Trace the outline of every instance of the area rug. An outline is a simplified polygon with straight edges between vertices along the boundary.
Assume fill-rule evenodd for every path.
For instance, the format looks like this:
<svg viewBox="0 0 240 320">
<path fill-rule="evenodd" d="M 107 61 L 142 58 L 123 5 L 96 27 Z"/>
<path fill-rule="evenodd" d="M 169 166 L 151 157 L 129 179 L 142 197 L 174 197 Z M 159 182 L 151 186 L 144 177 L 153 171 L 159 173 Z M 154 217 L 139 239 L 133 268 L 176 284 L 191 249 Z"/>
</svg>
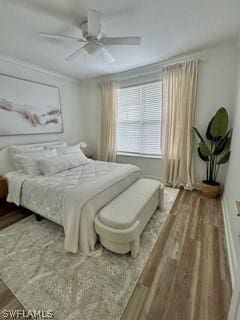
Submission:
<svg viewBox="0 0 240 320">
<path fill-rule="evenodd" d="M 177 189 L 165 188 L 165 208 L 163 212 L 157 211 L 145 229 L 141 239 L 141 250 L 137 259 L 133 260 L 129 254 L 123 255 L 114 254 L 99 245 L 99 250 L 91 257 L 87 257 L 79 253 L 75 255 L 65 252 L 63 248 L 64 237 L 63 228 L 47 220 L 37 222 L 33 215 L 5 229 L 0 232 L 0 277 L 27 310 L 34 310 L 53 311 L 55 320 L 104 320 L 116 320 L 120 318 L 148 259 L 158 236 L 178 193 Z"/>
</svg>

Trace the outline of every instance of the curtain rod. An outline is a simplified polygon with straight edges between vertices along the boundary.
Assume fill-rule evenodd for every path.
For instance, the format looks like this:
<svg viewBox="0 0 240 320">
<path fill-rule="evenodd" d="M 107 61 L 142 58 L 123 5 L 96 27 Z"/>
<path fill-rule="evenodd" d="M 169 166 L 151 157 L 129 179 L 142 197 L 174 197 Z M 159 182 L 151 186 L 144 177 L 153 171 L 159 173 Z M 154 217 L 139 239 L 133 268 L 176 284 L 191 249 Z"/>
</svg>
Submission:
<svg viewBox="0 0 240 320">
<path fill-rule="evenodd" d="M 176 64 L 181 63 L 187 62 L 193 60 L 205 61 L 205 57 L 196 57 L 198 56 L 194 57 L 195 56 L 187 58 L 183 59 L 183 57 L 181 60 L 181 58 L 174 60 L 176 59 L 172 60 L 166 60 L 166 62 L 163 61 L 162 64 L 164 65 L 161 67 L 165 67 Z"/>
<path fill-rule="evenodd" d="M 203 62 L 206 60 L 205 57 L 196 55 L 191 55 L 193 56 L 188 55 L 190 56 L 182 56 L 182 57 L 165 60 L 161 62 L 156 63 L 140 67 L 125 71 L 116 74 L 103 76 L 102 79 L 121 80 L 129 79 L 134 78 L 145 75 L 152 74 L 159 72 L 161 69 L 170 65 L 187 62 L 193 60 L 199 60 Z M 153 69 L 142 71 L 140 70 L 145 68 L 151 68 Z"/>
</svg>

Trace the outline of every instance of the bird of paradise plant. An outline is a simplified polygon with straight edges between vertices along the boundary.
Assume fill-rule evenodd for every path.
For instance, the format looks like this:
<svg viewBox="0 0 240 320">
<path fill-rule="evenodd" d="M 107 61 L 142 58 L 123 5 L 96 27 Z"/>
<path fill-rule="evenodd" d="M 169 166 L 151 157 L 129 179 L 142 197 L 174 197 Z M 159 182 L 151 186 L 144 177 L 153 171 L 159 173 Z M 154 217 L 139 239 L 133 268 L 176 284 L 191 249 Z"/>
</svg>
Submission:
<svg viewBox="0 0 240 320">
<path fill-rule="evenodd" d="M 207 128 L 206 135 L 207 140 L 202 136 L 196 127 L 193 128 L 199 140 L 199 144 L 197 149 L 199 157 L 206 163 L 206 180 L 203 181 L 203 183 L 213 186 L 219 185 L 219 182 L 217 181 L 219 170 L 221 165 L 225 164 L 229 160 L 231 151 L 229 151 L 232 134 L 232 129 L 228 130 L 229 123 L 229 119 L 227 110 L 222 106 L 216 113 L 213 117 L 209 123 Z"/>
</svg>

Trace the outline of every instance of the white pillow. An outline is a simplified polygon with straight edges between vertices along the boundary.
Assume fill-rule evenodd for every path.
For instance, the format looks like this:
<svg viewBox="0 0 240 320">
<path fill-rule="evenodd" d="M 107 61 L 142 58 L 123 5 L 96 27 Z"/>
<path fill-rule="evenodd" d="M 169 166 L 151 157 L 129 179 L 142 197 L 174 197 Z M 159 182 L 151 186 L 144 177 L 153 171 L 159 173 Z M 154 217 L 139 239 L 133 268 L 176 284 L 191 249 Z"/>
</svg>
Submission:
<svg viewBox="0 0 240 320">
<path fill-rule="evenodd" d="M 49 150 L 62 147 L 67 147 L 67 145 L 68 147 L 67 142 L 57 142 L 54 144 L 44 146 L 45 148 L 45 149 Z"/>
<path fill-rule="evenodd" d="M 21 163 L 20 163 L 18 158 L 15 158 L 15 155 L 18 154 L 22 154 L 22 155 L 26 154 L 30 152 L 40 151 L 44 150 L 44 147 L 42 146 L 28 146 L 30 147 L 24 146 L 9 146 L 8 149 L 9 154 L 11 158 L 13 164 L 16 170 L 20 171 L 23 170 Z"/>
<path fill-rule="evenodd" d="M 79 154 L 65 154 L 67 155 L 62 155 L 55 157 L 44 159 L 39 160 L 38 163 L 41 170 L 46 176 L 50 176 L 63 171 L 78 167 L 87 163 L 88 159 L 83 155 L 83 157 L 79 156 Z"/>
<path fill-rule="evenodd" d="M 27 174 L 33 176 L 42 175 L 42 171 L 40 169 L 38 162 L 39 160 L 51 157 L 55 157 L 57 156 L 57 152 L 54 148 L 53 150 L 46 150 L 30 152 L 23 154 L 15 154 L 14 157 L 15 161 L 18 161 L 21 166 L 23 171 Z"/>
<path fill-rule="evenodd" d="M 80 145 L 78 144 L 79 145 L 69 146 L 57 146 L 56 148 L 59 155 L 70 154 L 77 154 L 82 155 L 82 154 L 84 155 L 81 149 L 80 150 Z"/>
</svg>

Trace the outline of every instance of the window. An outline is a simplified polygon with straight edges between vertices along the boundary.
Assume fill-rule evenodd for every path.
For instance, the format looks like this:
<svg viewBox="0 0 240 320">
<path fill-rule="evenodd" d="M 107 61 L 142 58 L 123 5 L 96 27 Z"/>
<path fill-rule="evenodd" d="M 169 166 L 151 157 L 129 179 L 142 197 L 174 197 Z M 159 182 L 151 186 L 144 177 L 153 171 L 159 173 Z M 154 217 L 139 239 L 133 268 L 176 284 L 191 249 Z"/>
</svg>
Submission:
<svg viewBox="0 0 240 320">
<path fill-rule="evenodd" d="M 161 154 L 161 127 L 162 105 L 162 84 L 161 80 L 156 82 L 119 89 L 118 96 L 118 116 L 117 139 L 117 147 L 118 153 L 127 153 L 139 155 L 160 156 Z"/>
</svg>

